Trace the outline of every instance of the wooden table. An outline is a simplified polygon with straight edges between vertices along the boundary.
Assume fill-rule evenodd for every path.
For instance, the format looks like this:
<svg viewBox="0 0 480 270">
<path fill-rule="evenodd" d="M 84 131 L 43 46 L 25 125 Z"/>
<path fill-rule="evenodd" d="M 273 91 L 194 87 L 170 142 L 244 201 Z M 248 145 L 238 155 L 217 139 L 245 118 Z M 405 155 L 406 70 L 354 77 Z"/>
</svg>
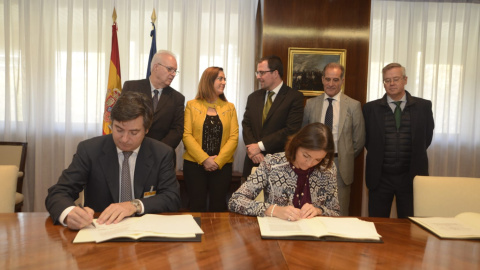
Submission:
<svg viewBox="0 0 480 270">
<path fill-rule="evenodd" d="M 118 242 L 71 244 L 77 232 L 52 223 L 47 213 L 14 213 L 0 215 L 0 269 L 112 269 L 251 269 L 414 269 L 480 269 L 480 241 L 441 240 L 408 220 L 377 218 L 361 218 L 365 220 L 374 221 L 378 232 L 383 236 L 384 243 L 322 242 L 314 241 L 262 240 L 256 218 L 229 213 L 193 213 L 194 216 L 201 217 L 201 226 L 205 233 L 200 243 L 170 242 Z"/>
</svg>

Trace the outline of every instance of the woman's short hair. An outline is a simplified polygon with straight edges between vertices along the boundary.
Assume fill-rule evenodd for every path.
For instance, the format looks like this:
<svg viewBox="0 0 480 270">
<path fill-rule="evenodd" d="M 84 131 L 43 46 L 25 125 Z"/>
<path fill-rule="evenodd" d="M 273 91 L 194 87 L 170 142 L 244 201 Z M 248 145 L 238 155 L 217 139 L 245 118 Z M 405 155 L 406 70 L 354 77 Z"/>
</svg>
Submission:
<svg viewBox="0 0 480 270">
<path fill-rule="evenodd" d="M 307 125 L 294 135 L 290 136 L 286 144 L 285 151 L 285 155 L 288 161 L 292 163 L 295 161 L 297 151 L 300 147 L 311 150 L 322 150 L 327 153 L 324 159 L 315 167 L 321 169 L 327 169 L 331 167 L 334 160 L 334 150 L 335 152 L 333 137 L 330 128 L 321 123 L 312 123 Z"/>
<path fill-rule="evenodd" d="M 152 100 L 145 94 L 131 91 L 126 91 L 128 92 L 123 92 L 116 102 L 112 109 L 111 116 L 112 124 L 114 120 L 119 122 L 123 122 L 133 120 L 139 117 L 139 116 L 143 116 L 143 124 L 145 131 L 149 130 L 153 120 Z"/>
<path fill-rule="evenodd" d="M 223 68 L 219 67 L 208 67 L 203 73 L 198 86 L 198 93 L 197 91 L 196 99 L 209 101 L 216 99 L 217 94 L 216 93 L 214 87 L 215 80 L 217 79 L 220 72 L 223 72 Z M 225 96 L 223 93 L 218 97 L 223 101 L 227 101 Z"/>
</svg>

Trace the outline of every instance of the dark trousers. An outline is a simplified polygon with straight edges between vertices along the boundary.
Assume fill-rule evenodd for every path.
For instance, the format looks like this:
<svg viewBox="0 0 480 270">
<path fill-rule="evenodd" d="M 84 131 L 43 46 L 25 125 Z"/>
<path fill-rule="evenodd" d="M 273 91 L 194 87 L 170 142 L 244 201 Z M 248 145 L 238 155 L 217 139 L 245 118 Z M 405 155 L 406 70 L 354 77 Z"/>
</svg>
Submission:
<svg viewBox="0 0 480 270">
<path fill-rule="evenodd" d="M 184 160 L 183 174 L 189 200 L 189 210 L 193 212 L 220 212 L 227 211 L 227 203 L 226 201 L 227 193 L 229 189 L 232 177 L 232 163 L 225 164 L 222 169 L 211 172 L 205 171 L 203 166 L 191 161 Z M 208 199 L 208 207 L 207 204 L 207 197 Z"/>
<path fill-rule="evenodd" d="M 398 174 L 392 174 L 382 173 L 382 177 L 380 182 L 376 188 L 369 190 L 369 195 L 368 208 L 370 217 L 389 217 L 394 196 L 396 197 L 397 214 L 399 218 L 406 218 L 409 216 L 413 216 L 413 180 L 409 177 L 408 173 Z"/>
</svg>

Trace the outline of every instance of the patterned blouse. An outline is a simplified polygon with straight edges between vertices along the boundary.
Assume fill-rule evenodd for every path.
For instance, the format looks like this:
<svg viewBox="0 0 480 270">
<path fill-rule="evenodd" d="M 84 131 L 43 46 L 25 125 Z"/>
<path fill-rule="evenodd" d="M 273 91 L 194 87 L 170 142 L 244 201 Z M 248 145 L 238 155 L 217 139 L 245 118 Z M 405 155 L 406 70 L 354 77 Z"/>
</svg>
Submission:
<svg viewBox="0 0 480 270">
<path fill-rule="evenodd" d="M 284 152 L 271 155 L 267 155 L 256 171 L 248 177 L 247 181 L 232 195 L 228 205 L 230 211 L 246 215 L 257 216 L 265 216 L 265 210 L 274 204 L 281 206 L 293 205 L 293 199 L 297 184 L 297 176 L 290 166 L 285 156 Z M 309 179 L 311 199 L 314 206 L 321 209 L 324 216 L 339 216 L 340 209 L 337 192 L 337 179 L 336 181 L 337 170 L 334 163 L 332 167 L 324 171 L 317 169 L 314 170 Z M 259 202 L 254 200 L 263 189 L 264 191 L 264 202 Z"/>
</svg>

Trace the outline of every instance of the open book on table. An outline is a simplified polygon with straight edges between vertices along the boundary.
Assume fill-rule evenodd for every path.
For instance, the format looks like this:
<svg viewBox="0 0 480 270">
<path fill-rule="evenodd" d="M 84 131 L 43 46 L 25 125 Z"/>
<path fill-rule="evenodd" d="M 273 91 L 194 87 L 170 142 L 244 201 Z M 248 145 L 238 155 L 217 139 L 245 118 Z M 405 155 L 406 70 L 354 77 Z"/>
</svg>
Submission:
<svg viewBox="0 0 480 270">
<path fill-rule="evenodd" d="M 303 219 L 296 221 L 288 221 L 273 217 L 258 217 L 258 220 L 262 238 L 267 239 L 311 240 L 324 241 L 342 241 L 365 242 L 382 242 L 381 237 L 377 232 L 374 223 L 361 220 L 357 218 L 323 217 L 316 217 L 309 219 Z"/>
<path fill-rule="evenodd" d="M 480 239 L 480 213 L 469 212 L 465 212 L 457 215 L 454 217 L 409 217 L 412 221 L 425 228 L 435 234 L 440 238 L 453 239 Z"/>
<path fill-rule="evenodd" d="M 201 241 L 201 235 L 203 232 L 199 225 L 200 221 L 199 218 L 194 219 L 192 215 L 163 215 L 147 214 L 140 217 L 133 217 L 127 218 L 116 224 L 104 225 L 99 224 L 94 220 L 96 228 L 91 225 L 80 230 L 72 243 L 77 243 L 94 242 L 98 243 L 106 241 Z"/>
</svg>

